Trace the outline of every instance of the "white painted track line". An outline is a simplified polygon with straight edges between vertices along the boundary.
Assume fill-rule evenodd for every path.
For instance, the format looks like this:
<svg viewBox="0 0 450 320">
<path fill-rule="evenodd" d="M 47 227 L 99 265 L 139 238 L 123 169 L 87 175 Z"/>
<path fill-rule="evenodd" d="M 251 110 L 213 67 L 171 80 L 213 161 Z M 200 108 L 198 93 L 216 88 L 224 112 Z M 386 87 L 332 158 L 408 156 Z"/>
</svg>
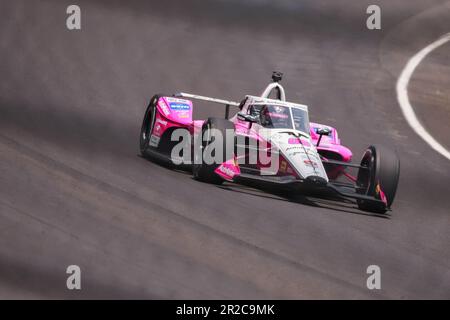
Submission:
<svg viewBox="0 0 450 320">
<path fill-rule="evenodd" d="M 420 51 L 409 60 L 402 72 L 397 82 L 397 98 L 403 113 L 408 123 L 417 134 L 435 150 L 445 157 L 450 160 L 450 152 L 446 149 L 438 142 L 431 135 L 422 125 L 416 116 L 409 100 L 408 91 L 408 84 L 414 72 L 417 67 L 429 53 L 441 46 L 450 41 L 450 33 L 447 33 L 437 40 Z M 443 125 L 448 125 L 448 123 L 443 123 Z"/>
</svg>

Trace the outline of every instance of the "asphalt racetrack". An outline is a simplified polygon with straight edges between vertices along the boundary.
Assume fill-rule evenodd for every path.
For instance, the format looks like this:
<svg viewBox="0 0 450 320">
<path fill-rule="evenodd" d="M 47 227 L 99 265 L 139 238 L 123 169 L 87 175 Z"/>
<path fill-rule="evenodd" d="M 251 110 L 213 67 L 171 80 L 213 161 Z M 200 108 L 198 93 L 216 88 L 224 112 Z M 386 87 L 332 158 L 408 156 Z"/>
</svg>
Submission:
<svg viewBox="0 0 450 320">
<path fill-rule="evenodd" d="M 0 298 L 77 298 L 302 299 L 306 298 L 381 299 L 450 298 L 450 161 L 433 150 L 409 127 L 399 107 L 395 90 L 397 78 L 409 59 L 421 49 L 450 31 L 450 2 L 442 0 L 380 0 L 240 1 L 138 1 L 77 0 L 82 11 L 82 30 L 70 32 L 66 27 L 66 8 L 72 1 L 40 0 L 0 0 Z M 401 162 L 401 175 L 396 199 L 389 217 L 372 216 L 350 204 L 305 197 L 293 200 L 247 187 L 227 183 L 220 187 L 197 182 L 187 173 L 172 170 L 139 157 L 138 140 L 142 117 L 150 97 L 156 93 L 189 92 L 238 101 L 246 94 L 259 94 L 267 84 L 273 70 L 283 71 L 287 99 L 309 105 L 312 120 L 337 127 L 343 143 L 353 149 L 356 161 L 369 144 L 382 144 L 398 152 Z M 410 83 L 410 99 L 421 122 L 440 143 L 450 149 L 450 42 L 433 51 L 418 67 Z M 366 8 L 372 3 L 382 7 L 382 30 L 366 29 Z M 82 270 L 81 290 L 66 289 L 66 267 L 75 264 Z M 381 269 L 381 290 L 367 290 L 367 266 L 378 265 Z M 196 118 L 224 115 L 221 107 L 199 103 L 194 112 Z"/>
</svg>

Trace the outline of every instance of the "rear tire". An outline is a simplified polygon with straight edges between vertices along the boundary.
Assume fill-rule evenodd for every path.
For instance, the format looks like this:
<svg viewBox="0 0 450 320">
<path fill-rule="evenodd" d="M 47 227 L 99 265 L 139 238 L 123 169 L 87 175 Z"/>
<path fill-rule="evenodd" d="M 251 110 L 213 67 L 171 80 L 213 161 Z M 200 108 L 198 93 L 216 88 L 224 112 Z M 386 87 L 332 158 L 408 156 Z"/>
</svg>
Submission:
<svg viewBox="0 0 450 320">
<path fill-rule="evenodd" d="M 195 179 L 203 182 L 220 185 L 224 180 L 214 172 L 221 164 L 230 159 L 226 159 L 226 150 L 227 142 L 231 144 L 234 152 L 234 125 L 230 120 L 219 118 L 208 118 L 202 126 L 201 137 L 201 150 L 195 150 L 193 169 L 193 175 Z M 209 145 L 210 147 L 214 139 L 214 135 L 206 133 L 214 129 L 217 134 L 221 134 L 223 138 L 223 146 L 222 158 L 216 158 L 214 164 L 209 164 L 204 161 L 205 160 L 203 156 Z M 233 131 L 233 136 L 229 138 L 226 133 L 228 129 Z M 202 141 L 205 136 L 210 137 L 210 141 Z M 201 155 L 201 161 L 197 158 L 200 153 Z M 227 141 L 231 138 L 233 141 Z"/>
<path fill-rule="evenodd" d="M 144 116 L 141 128 L 140 137 L 140 152 L 143 157 L 147 157 L 147 151 L 150 147 L 149 142 L 150 144 L 151 132 L 152 132 L 156 117 L 156 105 L 159 99 L 160 95 L 154 95 L 151 99 L 149 104 L 144 115 Z"/>
<path fill-rule="evenodd" d="M 387 205 L 372 202 L 363 200 L 357 200 L 358 207 L 362 210 L 378 213 L 385 213 L 392 204 L 397 190 L 400 171 L 400 162 L 395 152 L 381 146 L 369 146 L 362 157 L 361 164 L 369 169 L 360 169 L 358 173 L 356 185 L 358 193 L 359 193 L 381 199 L 381 197 L 378 186 L 380 186 L 387 200 Z"/>
</svg>

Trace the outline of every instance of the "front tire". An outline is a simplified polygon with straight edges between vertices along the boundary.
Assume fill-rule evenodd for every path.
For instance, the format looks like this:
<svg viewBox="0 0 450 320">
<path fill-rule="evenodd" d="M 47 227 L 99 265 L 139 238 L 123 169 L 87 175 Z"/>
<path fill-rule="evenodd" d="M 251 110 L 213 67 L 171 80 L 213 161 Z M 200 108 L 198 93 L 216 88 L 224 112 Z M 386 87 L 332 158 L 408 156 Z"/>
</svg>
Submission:
<svg viewBox="0 0 450 320">
<path fill-rule="evenodd" d="M 385 213 L 392 204 L 397 190 L 400 171 L 400 162 L 395 152 L 381 146 L 371 146 L 365 151 L 360 164 L 368 169 L 359 169 L 356 185 L 358 193 L 359 193 L 381 199 L 381 191 L 385 194 L 387 205 L 363 200 L 357 200 L 358 207 L 362 210 L 378 213 Z"/>
<path fill-rule="evenodd" d="M 234 125 L 230 120 L 219 118 L 208 118 L 202 126 L 201 137 L 201 150 L 195 150 L 193 169 L 193 175 L 195 179 L 203 182 L 220 185 L 224 180 L 214 172 L 223 162 L 227 161 L 226 156 L 227 145 L 233 146 L 233 153 L 234 151 Z M 222 158 L 215 157 L 215 162 L 211 164 L 206 163 L 204 157 L 205 151 L 209 151 L 207 147 L 211 147 L 216 137 L 212 134 L 213 130 L 215 134 L 221 134 L 223 139 L 223 144 L 217 147 L 222 147 Z M 227 131 L 232 130 L 233 136 L 227 135 Z M 203 141 L 203 137 L 207 137 L 207 141 Z M 201 159 L 197 158 L 201 155 Z"/>
</svg>

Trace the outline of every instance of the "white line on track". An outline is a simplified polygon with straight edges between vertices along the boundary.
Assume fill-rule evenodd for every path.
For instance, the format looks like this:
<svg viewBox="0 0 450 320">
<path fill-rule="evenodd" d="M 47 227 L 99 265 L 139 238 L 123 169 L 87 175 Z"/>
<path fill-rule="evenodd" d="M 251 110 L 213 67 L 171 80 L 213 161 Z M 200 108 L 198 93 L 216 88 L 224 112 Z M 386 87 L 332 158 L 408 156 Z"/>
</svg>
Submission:
<svg viewBox="0 0 450 320">
<path fill-rule="evenodd" d="M 420 51 L 409 60 L 402 72 L 397 82 L 397 98 L 403 113 L 408 123 L 417 134 L 435 150 L 445 157 L 450 160 L 450 151 L 444 148 L 440 143 L 436 141 L 422 125 L 416 116 L 409 100 L 408 91 L 408 84 L 414 72 L 417 67 L 429 53 L 441 46 L 450 40 L 450 33 L 447 33 L 437 40 Z M 447 125 L 445 122 L 443 125 Z"/>
</svg>

